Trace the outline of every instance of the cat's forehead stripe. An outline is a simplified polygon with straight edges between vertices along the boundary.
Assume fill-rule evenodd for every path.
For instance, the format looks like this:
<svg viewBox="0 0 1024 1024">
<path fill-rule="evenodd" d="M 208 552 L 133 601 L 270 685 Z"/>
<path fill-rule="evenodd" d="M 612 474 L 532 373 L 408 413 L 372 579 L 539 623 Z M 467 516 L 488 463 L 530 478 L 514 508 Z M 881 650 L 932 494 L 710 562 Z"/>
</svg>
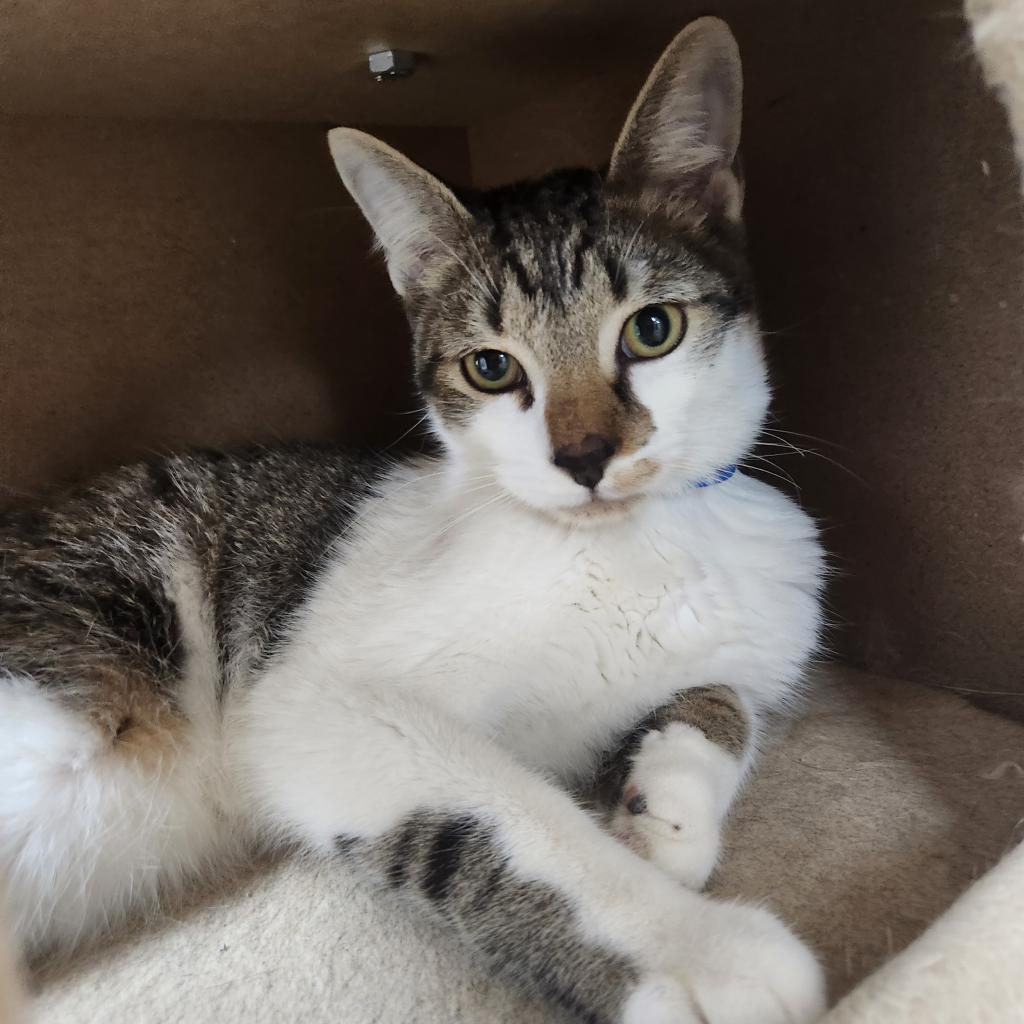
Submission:
<svg viewBox="0 0 1024 1024">
<path fill-rule="evenodd" d="M 620 303 L 625 300 L 629 288 L 629 277 L 624 262 L 618 257 L 609 253 L 605 253 L 602 260 L 614 298 Z"/>
<path fill-rule="evenodd" d="M 484 297 L 484 315 L 489 327 L 497 334 L 502 334 L 503 320 L 501 307 L 503 291 L 503 282 L 495 281 Z"/>
<path fill-rule="evenodd" d="M 567 293 L 580 291 L 584 284 L 588 252 L 597 246 L 598 228 L 607 218 L 601 176 L 592 170 L 571 170 L 553 173 L 540 180 L 501 187 L 487 192 L 464 191 L 459 197 L 483 228 L 500 264 L 502 276 L 508 275 L 525 297 L 532 300 L 540 294 L 556 305 L 561 305 Z"/>
</svg>

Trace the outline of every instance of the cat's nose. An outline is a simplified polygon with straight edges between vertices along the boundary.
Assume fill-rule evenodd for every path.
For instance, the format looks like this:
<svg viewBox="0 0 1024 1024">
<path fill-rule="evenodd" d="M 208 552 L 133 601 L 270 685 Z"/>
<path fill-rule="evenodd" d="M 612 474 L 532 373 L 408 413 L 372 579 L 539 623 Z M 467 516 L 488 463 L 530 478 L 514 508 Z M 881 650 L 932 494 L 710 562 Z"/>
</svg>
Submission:
<svg viewBox="0 0 1024 1024">
<path fill-rule="evenodd" d="M 555 450 L 553 458 L 554 465 L 564 470 L 580 485 L 592 490 L 597 487 L 603 476 L 606 467 L 617 448 L 617 442 L 596 434 L 588 434 L 579 442 L 563 445 Z"/>
</svg>

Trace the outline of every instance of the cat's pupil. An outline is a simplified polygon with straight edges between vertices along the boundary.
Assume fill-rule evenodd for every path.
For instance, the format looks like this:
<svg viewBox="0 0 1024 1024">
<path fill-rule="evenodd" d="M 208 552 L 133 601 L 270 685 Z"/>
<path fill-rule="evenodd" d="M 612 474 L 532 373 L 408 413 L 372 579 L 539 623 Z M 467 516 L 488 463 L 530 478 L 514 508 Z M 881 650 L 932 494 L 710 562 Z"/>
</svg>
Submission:
<svg viewBox="0 0 1024 1024">
<path fill-rule="evenodd" d="M 653 348 L 663 345 L 669 337 L 671 326 L 669 318 L 665 311 L 659 306 L 650 306 L 642 308 L 635 316 L 634 325 L 636 338 L 644 345 Z"/>
<path fill-rule="evenodd" d="M 475 366 L 480 375 L 487 380 L 495 382 L 502 380 L 509 371 L 509 356 L 505 353 L 495 350 L 485 350 L 476 354 L 474 361 Z"/>
</svg>

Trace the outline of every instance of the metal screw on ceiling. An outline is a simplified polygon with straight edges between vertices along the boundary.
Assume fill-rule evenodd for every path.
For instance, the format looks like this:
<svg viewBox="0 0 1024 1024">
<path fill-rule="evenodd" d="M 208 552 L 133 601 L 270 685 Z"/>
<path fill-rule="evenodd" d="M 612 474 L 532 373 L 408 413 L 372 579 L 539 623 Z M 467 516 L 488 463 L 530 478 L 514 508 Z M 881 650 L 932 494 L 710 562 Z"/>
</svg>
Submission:
<svg viewBox="0 0 1024 1024">
<path fill-rule="evenodd" d="M 368 54 L 368 64 L 370 73 L 377 82 L 395 79 L 410 75 L 415 68 L 416 56 L 413 51 L 387 49 Z"/>
</svg>

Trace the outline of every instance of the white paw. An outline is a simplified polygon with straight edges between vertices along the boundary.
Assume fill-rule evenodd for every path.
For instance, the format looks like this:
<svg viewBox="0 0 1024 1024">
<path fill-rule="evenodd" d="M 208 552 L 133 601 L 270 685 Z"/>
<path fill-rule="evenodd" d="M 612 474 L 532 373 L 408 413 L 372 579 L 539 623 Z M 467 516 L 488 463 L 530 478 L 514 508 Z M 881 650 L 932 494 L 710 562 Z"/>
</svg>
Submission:
<svg viewBox="0 0 1024 1024">
<path fill-rule="evenodd" d="M 635 756 L 620 805 L 614 811 L 611 822 L 612 832 L 639 854 L 688 887 L 698 890 L 704 887 L 718 860 L 723 818 L 742 771 L 738 763 L 694 728 L 678 723 L 646 736 Z"/>
<path fill-rule="evenodd" d="M 627 1001 L 622 1018 L 623 1024 L 704 1024 L 698 1008 L 683 986 L 674 979 L 664 975 L 650 975 L 638 986 Z"/>
<path fill-rule="evenodd" d="M 709 902 L 705 909 L 708 915 L 704 925 L 705 947 L 702 970 L 691 979 L 691 992 L 708 1022 L 720 1024 L 809 1024 L 823 1016 L 826 1008 L 825 974 L 815 955 L 777 917 L 763 909 L 740 905 Z"/>
<path fill-rule="evenodd" d="M 701 933 L 681 942 L 675 971 L 669 965 L 646 976 L 632 993 L 623 1011 L 622 1024 L 814 1024 L 826 1010 L 824 974 L 814 955 L 774 915 L 760 909 L 731 904 L 708 904 L 701 916 Z M 694 938 L 700 939 L 699 953 L 692 950 Z"/>
</svg>

